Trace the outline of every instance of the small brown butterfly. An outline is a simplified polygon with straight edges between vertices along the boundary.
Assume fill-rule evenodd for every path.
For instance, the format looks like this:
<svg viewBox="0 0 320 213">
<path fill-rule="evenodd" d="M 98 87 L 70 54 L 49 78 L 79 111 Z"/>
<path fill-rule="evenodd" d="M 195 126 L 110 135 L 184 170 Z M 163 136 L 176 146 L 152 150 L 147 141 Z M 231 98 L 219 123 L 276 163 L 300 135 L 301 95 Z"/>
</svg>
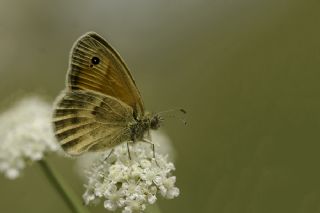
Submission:
<svg viewBox="0 0 320 213">
<path fill-rule="evenodd" d="M 78 155 L 87 151 L 98 151 L 108 149 L 125 142 L 147 141 L 150 129 L 159 129 L 162 118 L 157 114 L 150 114 L 145 112 L 141 96 L 133 78 L 130 73 L 126 65 L 118 53 L 100 36 L 93 32 L 88 32 L 77 40 L 72 48 L 70 56 L 69 69 L 67 75 L 66 89 L 58 98 L 54 111 L 53 118 L 53 123 L 55 134 L 62 148 L 70 155 Z"/>
</svg>

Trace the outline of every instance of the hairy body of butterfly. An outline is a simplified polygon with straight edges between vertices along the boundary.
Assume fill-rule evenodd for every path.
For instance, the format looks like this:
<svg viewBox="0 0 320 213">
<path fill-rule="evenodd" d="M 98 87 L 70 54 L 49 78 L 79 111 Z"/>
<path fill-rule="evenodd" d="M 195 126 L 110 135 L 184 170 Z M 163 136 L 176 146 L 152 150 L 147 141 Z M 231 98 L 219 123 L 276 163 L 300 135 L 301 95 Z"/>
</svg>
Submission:
<svg viewBox="0 0 320 213">
<path fill-rule="evenodd" d="M 149 136 L 150 129 L 158 129 L 160 125 L 161 119 L 157 114 L 152 115 L 145 112 L 140 94 L 132 77 L 125 64 L 117 52 L 102 38 L 94 32 L 89 32 L 78 39 L 73 46 L 70 56 L 70 61 L 69 70 L 67 76 L 67 87 L 58 98 L 55 107 L 53 115 L 53 125 L 56 137 L 64 150 L 71 155 L 78 155 L 87 151 L 98 151 L 113 147 L 124 142 L 134 142 L 144 140 Z"/>
</svg>

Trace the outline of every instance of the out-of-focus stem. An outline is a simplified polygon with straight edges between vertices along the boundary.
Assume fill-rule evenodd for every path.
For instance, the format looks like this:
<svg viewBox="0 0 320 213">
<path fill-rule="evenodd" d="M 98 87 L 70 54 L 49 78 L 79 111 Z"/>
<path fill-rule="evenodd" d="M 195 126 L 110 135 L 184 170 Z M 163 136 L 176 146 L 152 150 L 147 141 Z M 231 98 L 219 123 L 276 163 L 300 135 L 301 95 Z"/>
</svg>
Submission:
<svg viewBox="0 0 320 213">
<path fill-rule="evenodd" d="M 59 173 L 54 170 L 47 161 L 43 160 L 39 161 L 38 161 L 41 168 L 43 172 L 52 186 L 61 197 L 62 201 L 63 200 L 70 210 L 70 212 L 77 213 L 89 213 L 89 212 L 83 204 L 78 198 L 78 197 L 72 190 L 65 182 Z"/>
</svg>

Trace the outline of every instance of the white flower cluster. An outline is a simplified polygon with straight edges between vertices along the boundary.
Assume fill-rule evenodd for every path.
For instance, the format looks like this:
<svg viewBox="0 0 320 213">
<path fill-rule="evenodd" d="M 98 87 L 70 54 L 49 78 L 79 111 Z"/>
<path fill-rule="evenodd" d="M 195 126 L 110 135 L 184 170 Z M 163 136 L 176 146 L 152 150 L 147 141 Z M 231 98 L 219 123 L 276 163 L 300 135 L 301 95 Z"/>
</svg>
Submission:
<svg viewBox="0 0 320 213">
<path fill-rule="evenodd" d="M 101 155 L 100 159 L 95 161 L 89 170 L 87 171 L 88 183 L 83 197 L 86 204 L 99 201 L 104 199 L 104 207 L 109 210 L 113 211 L 121 207 L 123 213 L 140 212 L 144 210 L 147 204 L 151 204 L 155 203 L 157 199 L 157 195 L 161 195 L 165 198 L 171 199 L 179 196 L 179 189 L 175 187 L 176 177 L 171 175 L 175 169 L 174 164 L 168 161 L 166 156 L 156 153 L 156 162 L 153 156 L 153 152 L 150 144 L 140 142 L 130 146 L 131 161 L 129 158 L 126 143 L 116 147 L 110 157 L 106 159 L 107 154 Z"/>
<path fill-rule="evenodd" d="M 155 131 L 151 130 L 153 131 L 150 131 L 152 140 L 156 142 L 155 147 L 156 145 L 156 152 L 161 155 L 166 155 L 168 160 L 174 162 L 176 154 L 174 148 L 170 139 L 166 133 L 160 130 Z M 86 152 L 76 158 L 75 171 L 81 176 L 79 177 L 83 178 L 85 182 L 87 179 L 87 173 L 86 171 L 91 167 L 94 162 L 101 158 L 101 155 L 106 152 L 102 152 L 104 153 L 98 152 Z"/>
<path fill-rule="evenodd" d="M 22 169 L 30 162 L 40 160 L 43 158 L 44 153 L 58 150 L 58 146 L 53 135 L 51 125 L 51 114 L 52 110 L 51 105 L 36 97 L 30 97 L 24 99 L 19 102 L 9 110 L 0 115 L 0 172 L 4 173 L 5 176 L 10 179 L 14 179 L 18 177 Z"/>
</svg>

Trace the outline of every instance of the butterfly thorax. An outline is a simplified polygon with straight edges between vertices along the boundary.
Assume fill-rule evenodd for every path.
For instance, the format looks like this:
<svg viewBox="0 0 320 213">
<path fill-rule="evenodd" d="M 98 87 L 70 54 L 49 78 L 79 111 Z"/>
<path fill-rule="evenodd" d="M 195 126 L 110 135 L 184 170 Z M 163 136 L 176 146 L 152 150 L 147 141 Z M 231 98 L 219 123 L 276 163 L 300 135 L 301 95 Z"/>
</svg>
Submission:
<svg viewBox="0 0 320 213">
<path fill-rule="evenodd" d="M 149 132 L 150 129 L 155 130 L 159 128 L 160 127 L 161 119 L 157 114 L 153 115 L 147 114 L 140 118 L 141 119 L 137 118 L 136 121 L 136 122 L 129 124 L 129 127 L 131 131 L 131 140 L 134 142 L 143 140 L 145 135 Z"/>
</svg>

